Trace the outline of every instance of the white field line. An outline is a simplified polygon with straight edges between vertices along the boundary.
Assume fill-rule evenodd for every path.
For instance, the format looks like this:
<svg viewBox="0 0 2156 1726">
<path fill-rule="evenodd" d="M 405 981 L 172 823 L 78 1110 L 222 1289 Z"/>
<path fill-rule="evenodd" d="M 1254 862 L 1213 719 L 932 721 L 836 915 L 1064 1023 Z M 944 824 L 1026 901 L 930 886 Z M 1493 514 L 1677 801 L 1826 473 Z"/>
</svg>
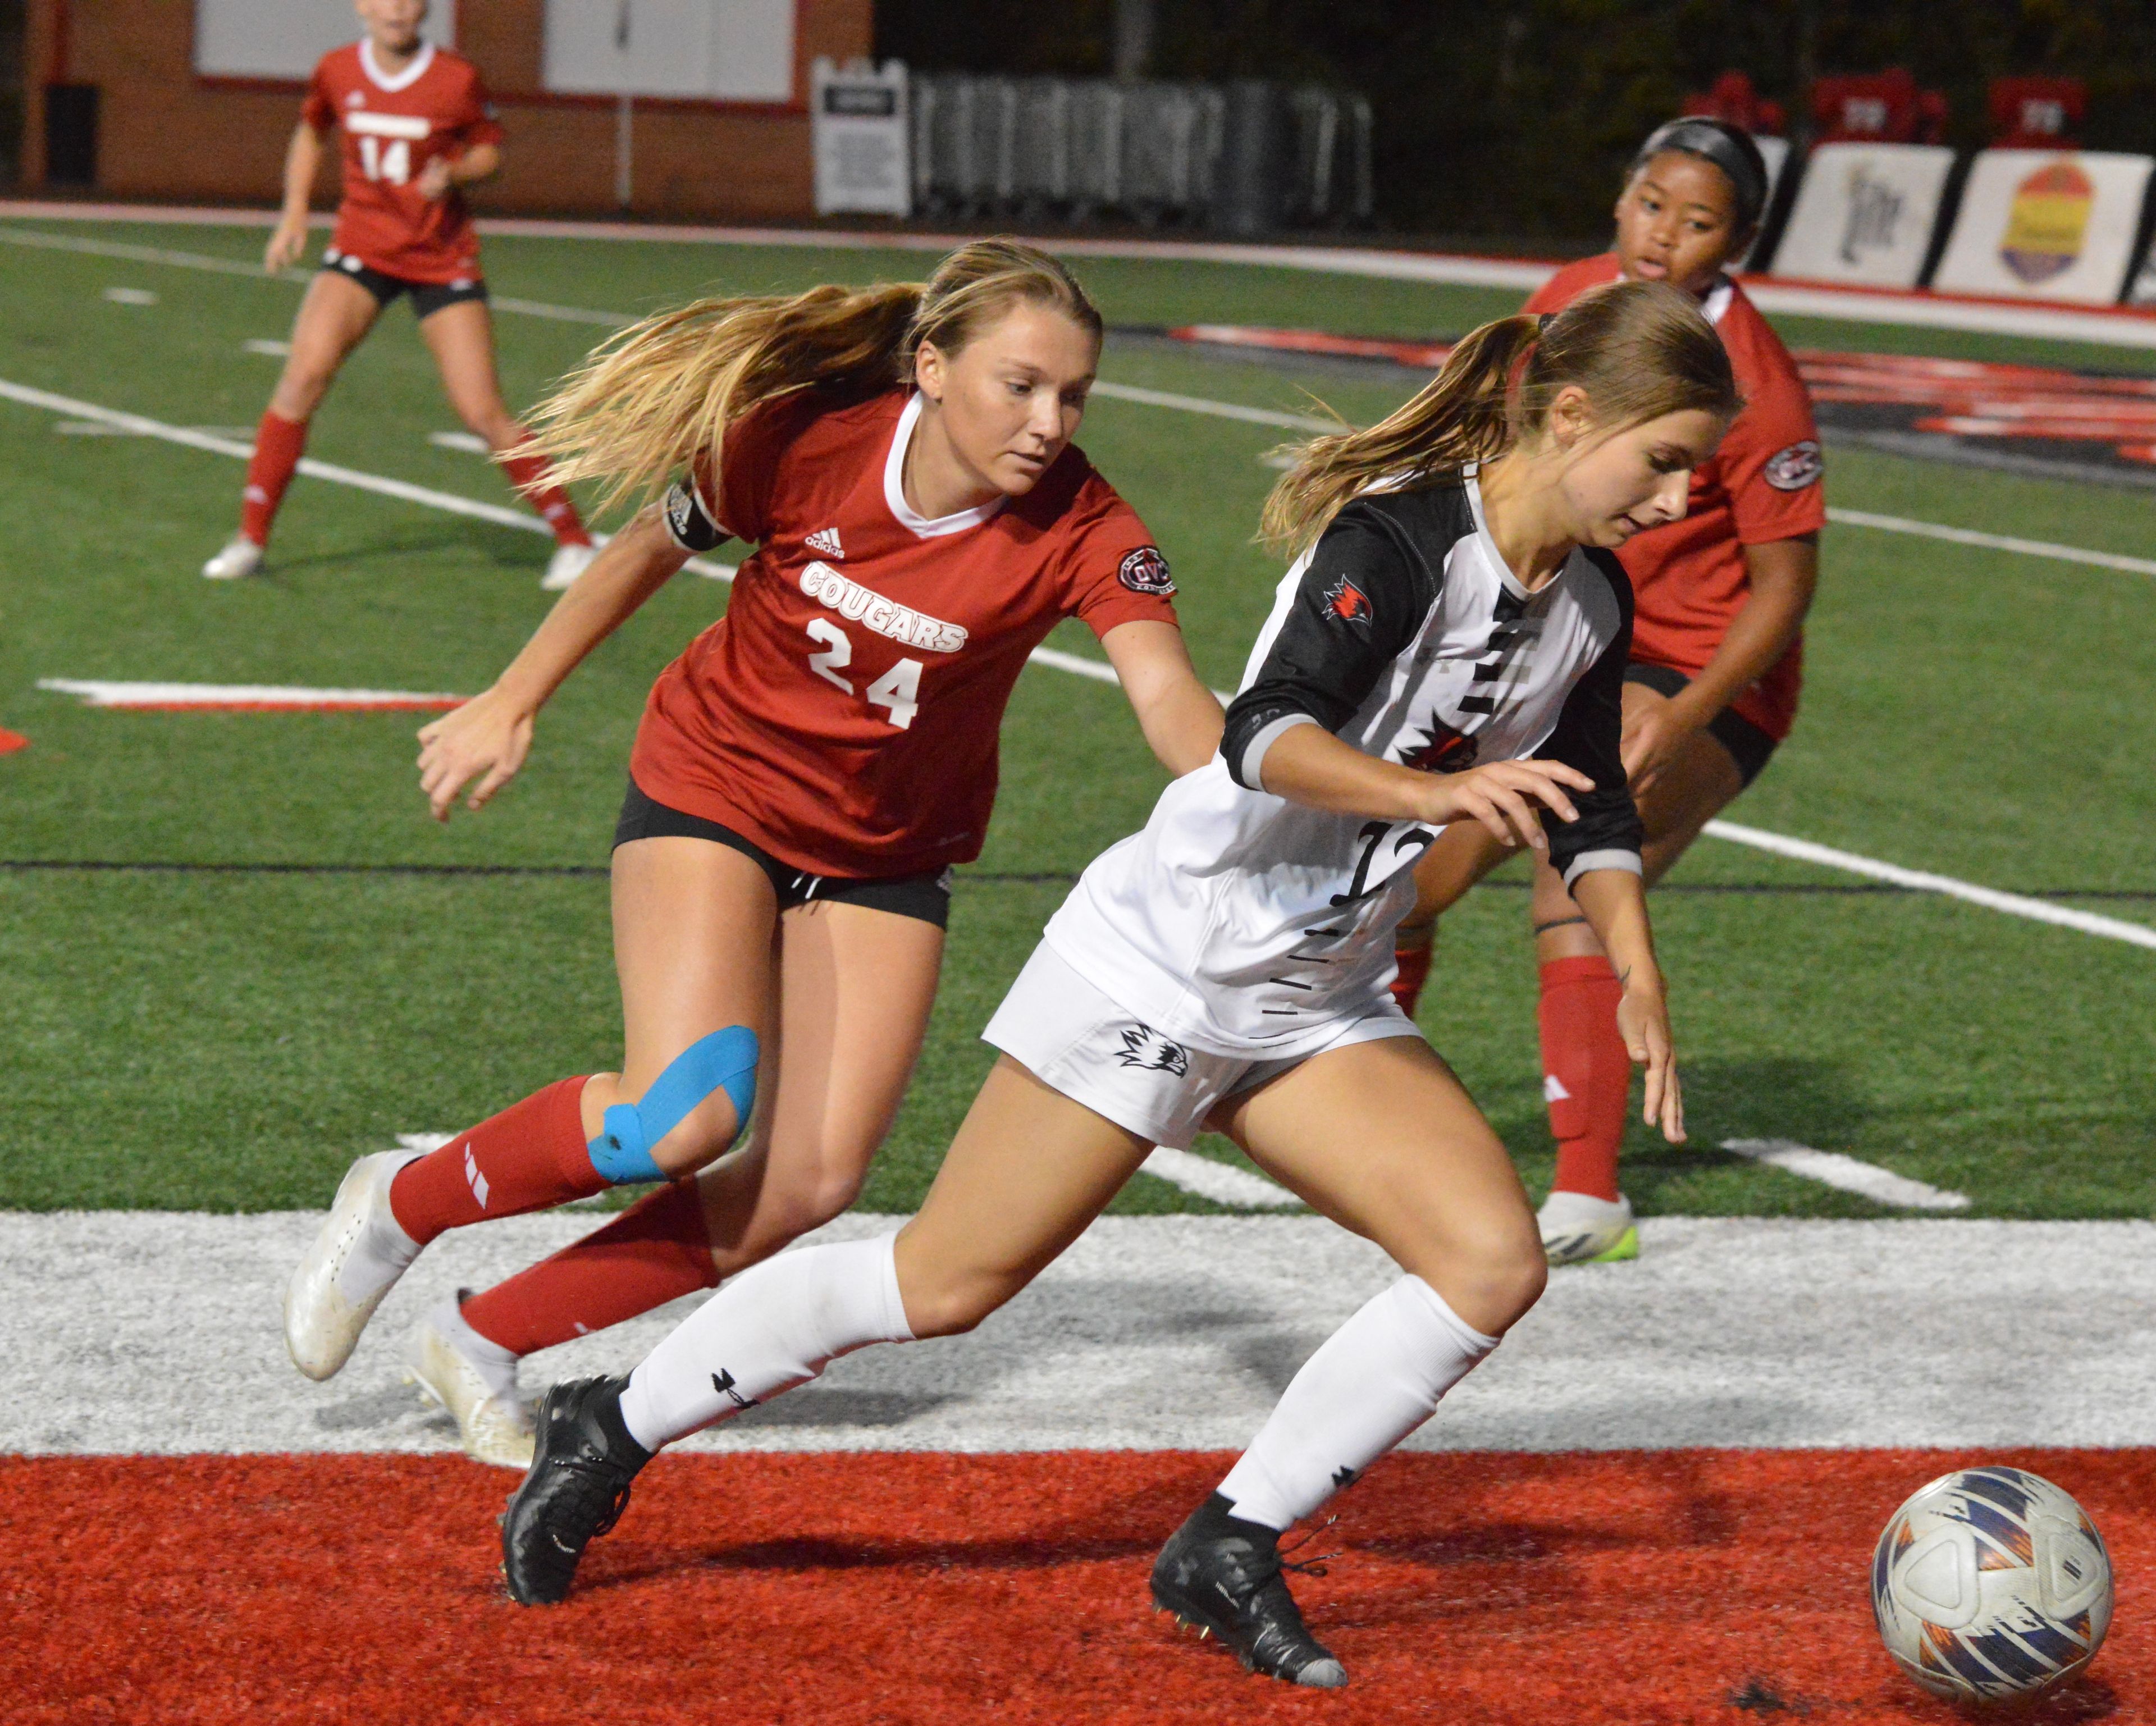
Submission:
<svg viewBox="0 0 2156 1726">
<path fill-rule="evenodd" d="M 2156 1299 L 2156 1225 L 2147 1222 L 2035 1223 L 1928 1216 L 1854 1221 L 1649 1218 L 1637 1262 L 1565 1271 L 1491 1358 L 1455 1389 L 1408 1447 L 1478 1451 L 1885 1446 L 1954 1448 L 2146 1446 L 2156 1427 L 2156 1379 L 2148 1372 L 2148 1314 Z M 849 1355 L 818 1383 L 688 1441 L 690 1451 L 1235 1450 L 1265 1420 L 1287 1371 L 1399 1273 L 1378 1248 L 1314 1215 L 1104 1217 L 991 1322 L 965 1337 Z M 455 1452 L 454 1429 L 400 1382 L 404 1337 L 427 1308 L 459 1287 L 485 1287 L 585 1235 L 603 1218 L 571 1212 L 512 1218 L 445 1235 L 391 1291 L 345 1369 L 328 1384 L 310 1384 L 290 1368 L 277 1319 L 281 1287 L 323 1221 L 320 1210 L 249 1215 L 129 1212 L 0 1213 L 0 1453 Z M 522 1364 L 524 1395 L 567 1378 L 626 1370 L 680 1321 L 675 1306 L 536 1355 Z M 1997 1327 L 1971 1323 L 1971 1265 L 1981 1266 L 1983 1296 L 2041 1347 L 2002 1346 Z M 818 1234 L 825 1241 L 886 1235 L 904 1219 L 852 1214 Z"/>
<path fill-rule="evenodd" d="M 1927 1210 L 1952 1211 L 1969 1209 L 1971 1200 L 1965 1194 L 1937 1188 L 1841 1153 L 1818 1150 L 1790 1140 L 1739 1138 L 1722 1141 L 1722 1149 L 1887 1205 Z"/>
<path fill-rule="evenodd" d="M 1156 1146 L 1142 1165 L 1142 1172 L 1217 1203 L 1264 1209 L 1281 1209 L 1296 1207 L 1301 1201 L 1266 1177 L 1188 1152 Z"/>
<path fill-rule="evenodd" d="M 1719 820 L 1708 823 L 1705 830 L 1713 836 L 1798 859 L 1958 898 L 2006 913 L 2156 949 L 2156 929 L 1863 857 L 1806 841 Z M 0 397 L 77 419 L 98 420 L 136 434 L 244 460 L 252 455 L 250 445 L 1 380 Z M 528 513 L 308 459 L 300 470 L 317 478 L 529 532 L 547 532 L 544 524 Z M 1111 666 L 1043 647 L 1031 655 L 1035 662 L 1103 681 L 1116 681 Z M 697 559 L 687 567 L 713 578 L 731 581 L 734 568 Z"/>
<path fill-rule="evenodd" d="M 469 697 L 444 693 L 271 686 L 228 686 L 187 683 L 59 679 L 39 679 L 36 686 L 44 691 L 77 696 L 91 707 L 164 711 L 197 709 L 209 711 L 441 711 L 459 705 Z"/>
<path fill-rule="evenodd" d="M 198 429 L 176 426 L 141 415 L 116 410 L 0 379 L 0 397 L 80 420 L 97 422 L 119 431 L 246 461 L 253 456 L 252 443 Z M 310 477 L 525 532 L 552 536 L 545 522 L 530 511 L 490 503 L 305 457 L 297 471 Z M 692 558 L 686 568 L 708 578 L 731 582 L 735 567 Z"/>
<path fill-rule="evenodd" d="M 2140 307 L 2101 308 L 1849 288 L 1836 284 L 1747 277 L 1746 290 L 1763 310 L 1859 323 L 1922 326 L 2070 340 L 2114 347 L 2156 347 L 2156 317 Z M 1360 277 L 1532 290 L 1560 266 L 1555 262 L 1369 248 L 1264 245 L 1103 238 L 1055 239 L 1055 249 L 1072 256 L 1226 264 Z M 810 249 L 943 252 L 977 235 L 775 229 L 488 218 L 480 223 L 482 234 L 648 244 L 794 247 Z M 0 218 L 152 223 L 177 225 L 268 227 L 276 218 L 267 211 L 0 200 Z M 331 218 L 318 214 L 311 225 L 326 228 Z M 64 236 L 47 235 L 47 244 L 64 244 Z"/>
<path fill-rule="evenodd" d="M 1839 525 L 1853 526 L 2134 573 L 2156 575 L 2156 561 L 1981 532 L 1862 511 L 1829 507 L 1829 519 Z M 1092 393 L 1108 398 L 1321 435 L 1339 429 L 1332 420 L 1097 380 Z M 0 228 L 0 242 L 80 251 L 182 267 L 262 276 L 260 270 L 195 254 Z M 498 296 L 490 302 L 497 310 L 556 320 L 620 328 L 633 321 L 629 315 Z M 285 280 L 305 280 L 312 272 L 290 270 L 281 274 Z M 2151 321 L 2146 345 L 2156 346 L 2156 321 Z M 269 344 L 249 342 L 249 351 L 269 352 Z M 776 238 L 757 243 L 793 244 L 797 239 Z M 1269 251 L 1279 249 L 1230 248 L 1240 251 Z M 1756 295 L 1791 291 L 1761 288 Z M 947 242 L 938 239 L 934 249 L 943 249 Z M 1906 321 L 1898 318 L 1882 318 L 1881 321 Z M 1506 265 L 1509 269 L 1543 267 Z M 580 224 L 559 224 L 572 229 Z M 0 203 L 0 216 L 8 211 Z"/>
<path fill-rule="evenodd" d="M 1708 835 L 1794 860 L 1848 872 L 1917 891 L 1943 895 L 2003 913 L 2156 950 L 2156 927 L 2054 904 L 2050 902 L 1989 888 L 1934 873 L 1912 870 L 1809 841 L 1719 819 L 1708 822 L 1704 830 Z"/>
</svg>

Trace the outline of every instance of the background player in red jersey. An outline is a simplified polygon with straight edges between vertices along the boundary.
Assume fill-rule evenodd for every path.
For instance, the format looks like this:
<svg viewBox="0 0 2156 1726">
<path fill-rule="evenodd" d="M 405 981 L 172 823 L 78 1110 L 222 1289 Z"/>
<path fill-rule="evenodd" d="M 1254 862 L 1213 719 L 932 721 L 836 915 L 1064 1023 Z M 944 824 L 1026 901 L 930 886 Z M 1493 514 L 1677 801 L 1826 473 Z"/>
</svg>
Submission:
<svg viewBox="0 0 2156 1726">
<path fill-rule="evenodd" d="M 449 1228 L 557 1205 L 628 1180 L 670 1182 L 583 1242 L 494 1290 L 431 1311 L 407 1357 L 416 1379 L 455 1413 L 474 1456 L 523 1466 L 531 1438 L 514 1384 L 517 1357 L 632 1317 L 759 1261 L 849 1205 L 908 1083 L 938 979 L 951 866 L 978 855 L 994 793 L 1000 717 L 1027 655 L 1060 619 L 1081 617 L 1097 633 L 1158 757 L 1178 775 L 1211 758 L 1223 717 L 1183 650 L 1166 566 L 1143 524 L 1071 444 L 1100 353 L 1101 317 L 1061 266 L 1029 246 L 982 241 L 952 254 L 927 285 L 819 289 L 793 298 L 710 301 L 648 321 L 610 344 L 538 417 L 567 473 L 648 495 L 685 468 L 691 475 L 614 537 L 490 691 L 422 730 L 422 783 L 437 818 L 486 802 L 524 762 L 539 708 L 574 667 L 686 562 L 730 537 L 755 542 L 722 617 L 659 678 L 639 732 L 613 855 L 613 906 L 626 1041 L 623 1071 L 562 1079 L 425 1156 L 384 1153 L 357 1162 L 287 1295 L 286 1334 L 295 1364 L 318 1379 L 341 1368 L 377 1302 L 425 1243 Z"/>
<path fill-rule="evenodd" d="M 419 36 L 427 0 L 356 0 L 364 39 L 326 55 L 316 69 L 286 157 L 283 213 L 264 252 L 265 267 L 274 274 L 296 261 L 306 245 L 309 203 L 327 133 L 341 130 L 342 197 L 332 243 L 295 318 L 286 366 L 259 425 L 244 488 L 240 531 L 202 570 L 210 579 L 239 579 L 258 571 L 278 506 L 304 451 L 309 422 L 346 357 L 393 300 L 408 293 L 451 406 L 553 530 L 557 546 L 542 585 L 566 588 L 590 560 L 593 549 L 573 505 L 501 399 L 475 229 L 459 189 L 499 170 L 501 131 L 475 67 Z"/>
<path fill-rule="evenodd" d="M 1527 301 L 1528 311 L 1553 313 L 1592 287 L 1621 278 L 1665 281 L 1697 298 L 1722 338 L 1747 404 L 1714 455 L 1694 472 L 1686 517 L 1638 534 L 1619 552 L 1635 592 L 1635 632 L 1625 692 L 1623 756 L 1646 831 L 1642 861 L 1650 886 L 1666 873 L 1707 823 L 1755 778 L 1792 727 L 1801 678 L 1801 629 L 1817 580 L 1817 532 L 1825 522 L 1820 444 L 1808 395 L 1788 352 L 1726 268 L 1753 239 L 1769 189 L 1764 164 L 1748 134 L 1717 121 L 1686 117 L 1659 129 L 1641 147 L 1617 205 L 1614 249 L 1562 270 Z M 1638 1236 L 1617 1176 L 1631 1068 L 1615 1020 L 1622 983 L 1563 884 L 1544 863 L 1536 871 L 1532 912 L 1542 987 L 1538 1020 L 1551 1123 L 1558 1153 L 1555 1182 L 1539 1220 L 1553 1264 L 1635 1257 Z M 1510 853 L 1471 823 L 1448 831 L 1418 867 L 1419 905 L 1403 927 L 1395 994 L 1411 1014 L 1430 964 L 1433 921 Z"/>
</svg>

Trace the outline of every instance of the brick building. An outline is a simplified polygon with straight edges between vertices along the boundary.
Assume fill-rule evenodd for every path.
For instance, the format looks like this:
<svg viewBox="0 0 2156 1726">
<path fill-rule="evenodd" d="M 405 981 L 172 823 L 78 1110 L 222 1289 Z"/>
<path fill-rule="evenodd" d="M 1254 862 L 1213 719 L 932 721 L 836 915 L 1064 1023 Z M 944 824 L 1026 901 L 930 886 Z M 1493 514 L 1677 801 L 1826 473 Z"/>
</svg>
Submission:
<svg viewBox="0 0 2156 1726">
<path fill-rule="evenodd" d="M 599 215 L 619 213 L 624 178 L 634 213 L 671 218 L 794 219 L 811 213 L 813 185 L 808 98 L 808 66 L 819 54 L 842 60 L 870 52 L 873 0 L 793 0 L 792 95 L 782 102 L 637 98 L 625 118 L 615 98 L 552 93 L 543 86 L 545 0 L 457 0 L 454 32 L 436 33 L 477 64 L 495 94 L 508 138 L 503 173 L 474 193 L 482 212 Z M 95 111 L 90 186 L 107 197 L 177 202 L 275 203 L 286 141 L 295 121 L 302 86 L 297 80 L 203 76 L 196 70 L 196 0 L 27 0 L 23 186 L 35 190 L 66 177 L 67 164 L 48 162 L 47 100 Z"/>
</svg>

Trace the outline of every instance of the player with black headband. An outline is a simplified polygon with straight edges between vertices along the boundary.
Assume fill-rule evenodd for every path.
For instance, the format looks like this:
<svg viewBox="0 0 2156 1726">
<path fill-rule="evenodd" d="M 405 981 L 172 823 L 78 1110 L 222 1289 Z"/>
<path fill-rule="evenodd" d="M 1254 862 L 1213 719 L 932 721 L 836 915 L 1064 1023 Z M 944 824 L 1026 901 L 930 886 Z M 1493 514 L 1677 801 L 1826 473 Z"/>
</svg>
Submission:
<svg viewBox="0 0 2156 1726">
<path fill-rule="evenodd" d="M 1553 318 L 1505 318 L 1467 336 L 1430 385 L 1378 426 L 1316 439 L 1266 505 L 1266 537 L 1293 555 L 1212 759 L 1165 790 L 1145 826 L 1088 867 L 983 1035 L 1001 1052 L 918 1214 L 897 1235 L 783 1252 L 723 1287 L 625 1379 L 557 1384 L 543 1404 L 535 1460 L 502 1522 L 508 1588 L 526 1605 L 562 1600 L 588 1541 L 613 1524 L 652 1452 L 814 1378 L 839 1354 L 972 1329 L 1026 1285 L 1088 1226 L 1157 1145 L 1184 1146 L 1204 1126 L 1224 1132 L 1316 1210 L 1379 1245 L 1400 1273 L 1303 1364 L 1246 1453 L 1168 1542 L 1152 1569 L 1152 1600 L 1273 1678 L 1334 1687 L 1347 1672 L 1305 1624 L 1286 1583 L 1276 1538 L 1404 1440 L 1538 1298 L 1548 1273 L 1528 1201 L 1502 1142 L 1388 993 L 1396 922 L 1414 901 L 1413 860 L 1448 824 L 1476 823 L 1548 856 L 1625 971 L 1624 1034 L 1646 1071 L 1647 1116 L 1675 1142 L 1684 1136 L 1675 1057 L 1640 881 L 1640 827 L 1618 754 L 1630 585 L 1609 549 L 1684 511 L 1689 470 L 1708 458 L 1740 403 L 1726 353 L 1692 301 L 1662 286 L 1624 283 L 1585 296 Z"/>
<path fill-rule="evenodd" d="M 1619 552 L 1636 595 L 1635 633 L 1625 675 L 1623 758 L 1645 829 L 1645 870 L 1650 886 L 1666 874 L 1708 822 L 1751 783 L 1792 727 L 1801 680 L 1801 629 L 1817 578 L 1817 535 L 1825 521 L 1820 446 L 1809 398 L 1789 352 L 1727 270 L 1755 239 L 1770 187 L 1759 149 L 1742 129 L 1708 118 L 1682 118 L 1656 130 L 1635 157 L 1617 206 L 1614 249 L 1562 270 L 1528 301 L 1529 311 L 1553 312 L 1594 287 L 1618 279 L 1666 282 L 1698 302 L 1725 346 L 1747 405 L 1712 458 L 1694 471 L 1686 516 L 1633 537 Z M 1555 872 L 1537 866 L 1532 911 L 1542 988 L 1538 1013 L 1545 1092 L 1558 1153 L 1556 1179 L 1539 1219 L 1547 1251 L 1556 1264 L 1634 1258 L 1639 1247 L 1632 1213 L 1617 1179 L 1631 1072 L 1616 1020 L 1621 987 L 1600 942 Z M 1410 1015 L 1429 968 L 1435 919 L 1513 850 L 1467 824 L 1450 830 L 1417 869 L 1419 902 L 1402 927 L 1395 994 Z"/>
</svg>

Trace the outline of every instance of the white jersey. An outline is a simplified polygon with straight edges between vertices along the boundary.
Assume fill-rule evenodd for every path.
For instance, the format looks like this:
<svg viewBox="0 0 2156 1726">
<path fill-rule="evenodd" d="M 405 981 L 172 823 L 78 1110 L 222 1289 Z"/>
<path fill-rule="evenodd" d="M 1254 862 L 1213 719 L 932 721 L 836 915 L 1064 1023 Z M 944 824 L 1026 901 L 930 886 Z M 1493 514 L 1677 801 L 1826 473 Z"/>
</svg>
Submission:
<svg viewBox="0 0 2156 1726">
<path fill-rule="evenodd" d="M 1145 828 L 1096 859 L 1046 928 L 1046 943 L 1086 979 L 1162 1036 L 1214 1054 L 1286 1056 L 1313 1051 L 1383 1003 L 1394 973 L 1394 929 L 1414 902 L 1413 866 L 1436 835 L 1428 824 L 1319 811 L 1258 789 L 1264 752 L 1288 727 L 1317 722 L 1365 754 L 1440 773 L 1542 753 L 1588 773 L 1597 789 L 1575 796 L 1577 822 L 1544 819 L 1553 859 L 1568 882 L 1589 868 L 1639 870 L 1640 828 L 1619 756 L 1622 676 L 1630 637 L 1630 588 L 1614 556 L 1577 549 L 1552 579 L 1531 593 L 1507 568 L 1486 529 L 1472 475 L 1419 490 L 1363 496 L 1342 509 L 1319 541 L 1286 575 L 1230 709 L 1220 755 L 1165 789 Z"/>
</svg>

